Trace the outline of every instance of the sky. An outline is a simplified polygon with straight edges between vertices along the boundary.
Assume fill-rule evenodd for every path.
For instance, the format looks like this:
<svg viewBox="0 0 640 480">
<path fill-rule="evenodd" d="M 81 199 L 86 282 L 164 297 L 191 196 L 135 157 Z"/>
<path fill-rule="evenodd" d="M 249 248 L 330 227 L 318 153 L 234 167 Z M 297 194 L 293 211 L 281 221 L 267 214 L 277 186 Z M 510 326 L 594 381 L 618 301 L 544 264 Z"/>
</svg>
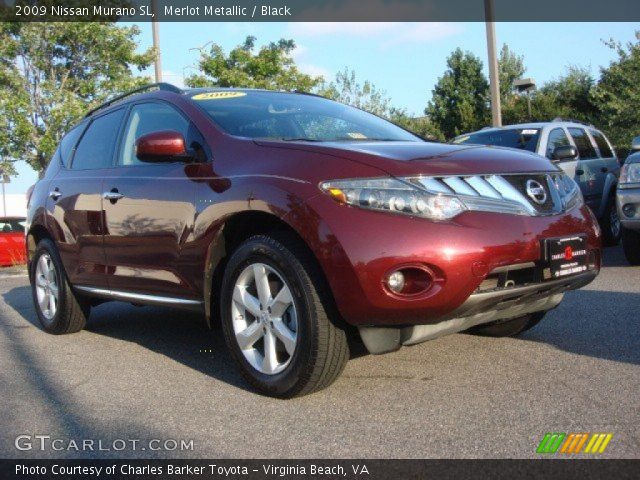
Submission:
<svg viewBox="0 0 640 480">
<path fill-rule="evenodd" d="M 163 80 L 182 87 L 184 78 L 196 72 L 200 48 L 211 42 L 219 43 L 226 52 L 242 42 L 247 35 L 256 36 L 258 46 L 283 38 L 295 40 L 297 46 L 294 55 L 298 67 L 306 73 L 323 76 L 328 80 L 333 80 L 337 72 L 346 68 L 355 71 L 359 82 L 367 80 L 386 93 L 394 106 L 405 108 L 412 114 L 420 115 L 429 101 L 433 87 L 446 68 L 446 58 L 457 47 L 470 51 L 482 59 L 488 76 L 485 23 L 327 23 L 163 23 L 159 25 L 162 56 Z M 636 40 L 635 33 L 640 27 L 639 23 L 496 23 L 497 48 L 506 43 L 516 54 L 523 55 L 527 70 L 524 76 L 534 78 L 538 86 L 563 75 L 569 66 L 587 67 L 597 79 L 600 69 L 616 58 L 615 53 L 602 42 L 611 38 L 624 43 Z M 7 193 L 24 193 L 36 180 L 36 174 L 22 161 L 17 165 L 19 174 L 7 187 Z M 144 50 L 152 44 L 151 23 L 140 24 L 139 49 Z M 153 69 L 143 73 L 153 77 Z"/>
</svg>

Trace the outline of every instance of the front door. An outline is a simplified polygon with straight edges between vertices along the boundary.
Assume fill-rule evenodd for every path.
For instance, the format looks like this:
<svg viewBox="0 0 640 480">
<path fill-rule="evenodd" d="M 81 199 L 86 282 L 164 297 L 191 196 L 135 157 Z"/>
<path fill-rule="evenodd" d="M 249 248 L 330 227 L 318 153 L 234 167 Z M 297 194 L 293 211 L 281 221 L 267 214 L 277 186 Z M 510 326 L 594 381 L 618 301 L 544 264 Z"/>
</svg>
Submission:
<svg viewBox="0 0 640 480">
<path fill-rule="evenodd" d="M 195 129 L 186 117 L 172 106 L 164 102 L 156 101 L 134 104 L 130 109 L 115 167 L 105 180 L 104 187 L 105 232 L 104 239 L 104 248 L 108 269 L 108 282 L 110 290 L 117 292 L 194 300 L 200 300 L 201 294 L 190 279 L 193 275 L 192 268 L 197 262 L 194 257 L 197 249 L 191 248 L 196 211 L 195 206 L 196 187 L 189 174 L 197 165 L 180 162 L 168 163 L 146 163 L 138 159 L 135 152 L 135 143 L 138 138 L 152 132 L 171 130 L 182 133 L 188 146 L 194 142 Z"/>
</svg>

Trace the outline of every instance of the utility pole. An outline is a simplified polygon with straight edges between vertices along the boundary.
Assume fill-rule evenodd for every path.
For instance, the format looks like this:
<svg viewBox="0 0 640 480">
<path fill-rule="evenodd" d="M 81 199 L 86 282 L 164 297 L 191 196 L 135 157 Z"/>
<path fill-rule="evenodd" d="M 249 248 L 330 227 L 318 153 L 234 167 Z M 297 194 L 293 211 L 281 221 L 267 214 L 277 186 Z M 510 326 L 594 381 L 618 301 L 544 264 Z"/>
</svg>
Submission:
<svg viewBox="0 0 640 480">
<path fill-rule="evenodd" d="M 157 19 L 157 0 L 152 0 L 152 14 L 153 12 L 152 26 L 153 46 L 156 52 L 155 61 L 155 79 L 156 83 L 162 82 L 162 78 L 161 55 L 159 41 L 159 25 Z"/>
<path fill-rule="evenodd" d="M 495 29 L 493 5 L 493 0 L 485 0 L 485 17 L 488 54 L 488 60 L 490 76 L 491 107 L 492 115 L 492 126 L 497 127 L 503 126 L 502 125 L 500 98 L 500 88 L 499 83 L 498 64 L 496 50 Z"/>
<path fill-rule="evenodd" d="M 6 201 L 5 188 L 5 182 L 8 178 L 8 176 L 4 174 L 4 170 L 0 169 L 0 180 L 2 184 L 2 194 L 3 212 L 3 216 L 6 217 L 7 215 Z"/>
</svg>

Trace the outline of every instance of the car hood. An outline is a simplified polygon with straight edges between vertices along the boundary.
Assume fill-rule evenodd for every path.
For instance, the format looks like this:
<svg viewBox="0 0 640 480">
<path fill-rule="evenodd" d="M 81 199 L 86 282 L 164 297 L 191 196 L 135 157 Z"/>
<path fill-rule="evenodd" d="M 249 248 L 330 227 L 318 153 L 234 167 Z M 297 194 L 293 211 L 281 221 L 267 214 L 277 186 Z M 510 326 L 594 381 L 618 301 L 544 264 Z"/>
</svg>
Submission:
<svg viewBox="0 0 640 480">
<path fill-rule="evenodd" d="M 306 151 L 340 157 L 380 169 L 393 176 L 426 175 L 463 175 L 559 171 L 548 159 L 530 152 L 501 147 L 470 145 L 466 146 L 425 142 L 367 142 L 363 141 L 353 142 L 298 142 L 255 140 L 256 145 Z"/>
</svg>

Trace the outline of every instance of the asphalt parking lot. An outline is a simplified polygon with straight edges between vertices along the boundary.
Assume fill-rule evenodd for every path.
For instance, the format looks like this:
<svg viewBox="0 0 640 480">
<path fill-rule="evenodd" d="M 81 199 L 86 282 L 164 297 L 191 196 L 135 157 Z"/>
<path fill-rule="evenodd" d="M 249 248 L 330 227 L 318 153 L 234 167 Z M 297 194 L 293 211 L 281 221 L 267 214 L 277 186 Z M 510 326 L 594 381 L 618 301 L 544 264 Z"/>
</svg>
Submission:
<svg viewBox="0 0 640 480">
<path fill-rule="evenodd" d="M 619 247 L 606 250 L 605 266 L 596 281 L 582 290 L 569 293 L 560 307 L 548 315 L 540 325 L 518 338 L 495 339 L 458 334 L 382 356 L 358 355 L 350 361 L 342 377 L 329 390 L 286 402 L 253 394 L 232 365 L 219 332 L 209 332 L 192 316 L 169 310 L 112 303 L 94 309 L 86 330 L 70 336 L 51 336 L 40 330 L 31 302 L 26 274 L 0 273 L 0 456 L 8 458 L 70 457 L 75 458 L 145 457 L 242 458 L 330 458 L 536 457 L 535 449 L 546 432 L 611 432 L 614 436 L 602 457 L 640 457 L 640 267 L 629 267 Z M 181 451 L 131 450 L 114 451 L 116 439 L 140 439 L 137 448 L 153 439 L 193 440 L 193 450 Z M 41 450 L 35 441 L 32 450 L 20 451 L 13 446 L 17 435 L 47 435 L 64 440 L 61 451 Z M 68 440 L 99 439 L 108 450 L 79 452 L 68 446 Z"/>
</svg>

